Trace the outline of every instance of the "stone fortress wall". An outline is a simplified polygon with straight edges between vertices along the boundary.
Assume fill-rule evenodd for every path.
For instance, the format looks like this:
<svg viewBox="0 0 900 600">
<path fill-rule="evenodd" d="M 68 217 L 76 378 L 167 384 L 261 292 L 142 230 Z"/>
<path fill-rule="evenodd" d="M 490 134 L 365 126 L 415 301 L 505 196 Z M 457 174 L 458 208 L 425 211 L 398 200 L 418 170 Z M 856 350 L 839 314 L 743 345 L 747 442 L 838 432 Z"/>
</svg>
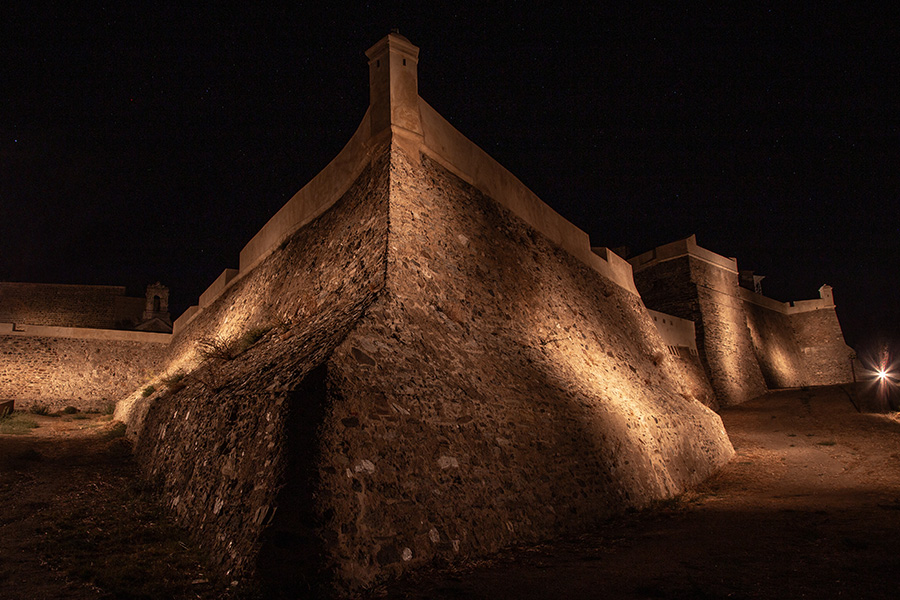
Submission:
<svg viewBox="0 0 900 600">
<path fill-rule="evenodd" d="M 15 400 L 16 409 L 27 410 L 40 405 L 54 412 L 70 405 L 82 410 L 104 410 L 133 391 L 158 372 L 163 354 L 171 336 L 166 334 L 129 331 L 0 323 L 0 400 Z"/>
<path fill-rule="evenodd" d="M 140 322 L 145 303 L 143 298 L 132 298 L 125 295 L 125 287 L 115 286 L 48 284 L 0 282 L 0 323 L 21 323 L 35 325 L 89 328 L 98 329 L 129 329 Z"/>
<path fill-rule="evenodd" d="M 67 285 L 0 282 L 0 400 L 15 400 L 16 409 L 29 409 L 40 406 L 53 411 L 72 406 L 82 410 L 103 410 L 134 390 L 158 371 L 163 352 L 171 337 L 167 334 L 130 330 L 142 323 L 147 307 L 147 299 L 127 297 L 122 286 Z"/>
<path fill-rule="evenodd" d="M 830 286 L 822 286 L 819 299 L 784 303 L 766 297 L 739 285 L 739 273 L 736 259 L 723 257 L 697 245 L 694 235 L 631 258 L 636 285 L 646 306 L 694 321 L 697 329 L 697 344 L 702 363 L 721 404 L 737 404 L 775 388 L 846 383 L 852 380 L 850 361 L 852 350 L 845 344 L 835 310 Z"/>
<path fill-rule="evenodd" d="M 142 380 L 117 405 L 116 416 L 126 423 L 144 474 L 160 485 L 169 506 L 230 577 L 294 573 L 297 588 L 325 580 L 352 589 L 430 562 L 485 555 L 509 544 L 535 541 L 594 523 L 612 513 L 676 494 L 711 474 L 734 453 L 718 417 L 709 407 L 742 401 L 803 370 L 803 381 L 828 381 L 837 338 L 826 306 L 816 306 L 821 315 L 801 321 L 736 292 L 737 263 L 693 245 L 689 253 L 662 246 L 650 259 L 630 263 L 604 248 L 591 248 L 588 235 L 558 215 L 494 160 L 458 132 L 417 95 L 418 48 L 394 33 L 368 51 L 371 101 L 360 126 L 340 154 L 282 208 L 242 250 L 238 269 L 226 269 L 175 323 L 172 339 L 139 356 L 138 364 L 154 371 L 154 394 L 142 394 Z M 108 338 L 109 360 L 114 364 L 126 341 Z M 77 357 L 98 349 L 62 347 L 54 353 Z M 789 356 L 793 366 L 778 371 L 777 348 Z M 11 329 L 0 333 L 1 343 L 26 339 Z"/>
<path fill-rule="evenodd" d="M 240 269 L 224 271 L 190 312 L 178 320 L 156 393 L 146 398 L 136 392 L 119 404 L 116 415 L 128 423 L 141 467 L 161 486 L 172 508 L 228 573 L 295 573 L 299 586 L 323 576 L 346 587 L 362 586 L 432 561 L 484 555 L 512 543 L 538 540 L 595 522 L 619 510 L 672 496 L 716 471 L 734 453 L 717 415 L 706 406 L 715 402 L 709 383 L 670 352 L 631 282 L 630 264 L 604 249 L 592 251 L 587 236 L 543 204 L 516 179 L 444 121 L 418 97 L 415 76 L 418 48 L 393 34 L 369 51 L 371 104 L 357 132 L 337 158 L 274 217 L 241 253 Z M 225 347 L 249 339 L 239 352 L 208 352 L 212 340 Z M 163 383 L 182 372 L 175 386 Z"/>
</svg>

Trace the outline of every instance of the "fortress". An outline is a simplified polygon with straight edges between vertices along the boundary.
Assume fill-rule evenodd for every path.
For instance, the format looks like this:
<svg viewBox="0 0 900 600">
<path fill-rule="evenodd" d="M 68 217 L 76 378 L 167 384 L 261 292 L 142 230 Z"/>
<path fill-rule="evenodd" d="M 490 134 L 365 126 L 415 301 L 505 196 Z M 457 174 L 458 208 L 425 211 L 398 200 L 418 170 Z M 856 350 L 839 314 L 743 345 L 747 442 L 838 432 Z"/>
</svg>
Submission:
<svg viewBox="0 0 900 600">
<path fill-rule="evenodd" d="M 126 423 L 144 474 L 162 489 L 168 506 L 230 578 L 255 576 L 289 587 L 328 585 L 351 590 L 438 560 L 457 561 L 590 526 L 616 512 L 673 496 L 713 474 L 734 452 L 715 409 L 759 395 L 768 388 L 845 382 L 850 379 L 849 348 L 844 344 L 828 285 L 821 288 L 820 299 L 784 304 L 742 287 L 736 261 L 699 247 L 692 236 L 627 261 L 605 248 L 591 248 L 589 236 L 548 207 L 513 176 L 444 120 L 417 94 L 418 47 L 392 33 L 368 50 L 370 104 L 355 134 L 336 158 L 286 204 L 241 251 L 238 269 L 226 269 L 191 308 L 175 321 L 173 334 L 124 333 L 36 324 L 0 305 L 1 399 L 14 397 L 21 406 L 66 392 L 75 401 L 117 400 L 116 417 Z M 103 388 L 101 375 L 117 360 L 118 365 Z"/>
</svg>

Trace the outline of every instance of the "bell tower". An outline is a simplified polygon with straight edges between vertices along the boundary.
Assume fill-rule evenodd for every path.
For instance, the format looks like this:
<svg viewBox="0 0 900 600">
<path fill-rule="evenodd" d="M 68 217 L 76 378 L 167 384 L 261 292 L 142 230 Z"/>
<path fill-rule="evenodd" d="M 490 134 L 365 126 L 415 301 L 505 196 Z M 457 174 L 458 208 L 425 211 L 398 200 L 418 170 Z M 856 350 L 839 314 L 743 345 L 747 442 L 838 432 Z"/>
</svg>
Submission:
<svg viewBox="0 0 900 600">
<path fill-rule="evenodd" d="M 145 309 L 142 316 L 142 322 L 135 328 L 138 330 L 170 333 L 172 330 L 172 322 L 168 307 L 169 293 L 169 289 L 161 283 L 157 282 L 147 286 Z"/>
</svg>

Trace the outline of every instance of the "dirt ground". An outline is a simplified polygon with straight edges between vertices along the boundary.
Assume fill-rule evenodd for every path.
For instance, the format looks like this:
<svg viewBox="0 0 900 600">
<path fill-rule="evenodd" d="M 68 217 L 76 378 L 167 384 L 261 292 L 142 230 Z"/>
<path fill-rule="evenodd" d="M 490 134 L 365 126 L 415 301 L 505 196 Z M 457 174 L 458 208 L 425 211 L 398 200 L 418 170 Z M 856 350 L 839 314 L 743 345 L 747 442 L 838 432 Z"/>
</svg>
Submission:
<svg viewBox="0 0 900 600">
<path fill-rule="evenodd" d="M 721 473 L 697 490 L 644 511 L 624 515 L 595 530 L 534 547 L 509 549 L 493 559 L 447 569 L 426 571 L 370 591 L 366 596 L 397 599 L 442 598 L 641 598 L 686 599 L 739 598 L 897 598 L 900 581 L 900 423 L 895 415 L 858 414 L 841 387 L 775 392 L 721 413 L 737 454 Z M 101 415 L 30 416 L 41 426 L 24 435 L 0 435 L 0 599 L 60 598 L 252 598 L 253 592 L 213 579 L 186 534 L 170 524 L 151 490 L 141 485 L 121 430 Z"/>
</svg>

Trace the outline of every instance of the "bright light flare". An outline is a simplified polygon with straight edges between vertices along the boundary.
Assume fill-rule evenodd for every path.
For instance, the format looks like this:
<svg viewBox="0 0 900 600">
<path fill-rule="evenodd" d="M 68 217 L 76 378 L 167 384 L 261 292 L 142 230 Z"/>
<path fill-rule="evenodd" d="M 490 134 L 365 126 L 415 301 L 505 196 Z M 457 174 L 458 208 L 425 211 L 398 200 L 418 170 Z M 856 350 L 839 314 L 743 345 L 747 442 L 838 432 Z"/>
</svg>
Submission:
<svg viewBox="0 0 900 600">
<path fill-rule="evenodd" d="M 878 369 L 877 371 L 876 369 L 876 377 L 879 381 L 883 381 L 887 379 L 888 375 L 887 371 L 882 369 Z"/>
</svg>

